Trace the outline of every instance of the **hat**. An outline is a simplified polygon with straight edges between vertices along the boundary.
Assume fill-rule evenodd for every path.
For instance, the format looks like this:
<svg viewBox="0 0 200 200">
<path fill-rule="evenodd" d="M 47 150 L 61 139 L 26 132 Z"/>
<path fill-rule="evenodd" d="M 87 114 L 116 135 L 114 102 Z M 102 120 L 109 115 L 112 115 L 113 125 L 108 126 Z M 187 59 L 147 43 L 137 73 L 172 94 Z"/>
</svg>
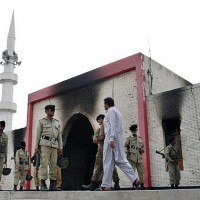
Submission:
<svg viewBox="0 0 200 200">
<path fill-rule="evenodd" d="M 0 125 L 5 127 L 5 121 L 0 121 Z"/>
<path fill-rule="evenodd" d="M 22 141 L 20 145 L 20 146 L 25 148 L 26 146 L 26 145 L 25 141 Z"/>
<path fill-rule="evenodd" d="M 129 130 L 134 131 L 136 131 L 138 126 L 136 125 L 138 124 L 133 124 L 135 125 L 131 125 L 129 128 Z"/>
<path fill-rule="evenodd" d="M 45 110 L 54 109 L 55 111 L 55 105 L 46 105 L 45 108 Z"/>
</svg>

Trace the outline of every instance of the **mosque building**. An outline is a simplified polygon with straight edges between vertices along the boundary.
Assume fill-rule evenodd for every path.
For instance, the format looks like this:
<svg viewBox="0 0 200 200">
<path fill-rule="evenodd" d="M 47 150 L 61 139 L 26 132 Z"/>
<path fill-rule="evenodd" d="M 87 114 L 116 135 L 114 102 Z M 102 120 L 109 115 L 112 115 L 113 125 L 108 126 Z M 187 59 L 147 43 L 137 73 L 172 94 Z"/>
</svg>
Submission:
<svg viewBox="0 0 200 200">
<path fill-rule="evenodd" d="M 143 155 L 143 161 L 145 177 L 145 187 L 158 187 L 164 185 L 168 185 L 168 173 L 165 172 L 165 162 L 159 155 L 155 154 L 155 150 L 162 150 L 166 145 L 166 139 L 168 135 L 177 131 L 181 143 L 187 131 L 182 128 L 184 120 L 182 119 L 181 110 L 184 99 L 182 96 L 172 97 L 170 91 L 181 91 L 177 88 L 193 87 L 191 83 L 182 78 L 150 58 L 140 53 L 122 59 L 93 70 L 43 89 L 29 94 L 28 101 L 28 118 L 26 134 L 26 140 L 30 151 L 34 152 L 34 146 L 38 121 L 45 116 L 44 109 L 45 105 L 53 103 L 56 107 L 55 118 L 59 120 L 63 137 L 64 151 L 64 156 L 68 157 L 70 163 L 68 168 L 62 171 L 63 180 L 68 180 L 63 182 L 62 188 L 68 190 L 75 189 L 79 189 L 82 184 L 89 182 L 93 169 L 95 159 L 96 147 L 92 140 L 93 131 L 99 127 L 96 121 L 96 116 L 100 114 L 105 114 L 103 103 L 104 98 L 111 97 L 115 100 L 115 105 L 120 111 L 123 118 L 124 142 L 130 133 L 129 128 L 131 124 L 137 123 L 139 127 L 139 135 L 141 136 L 145 146 L 145 152 Z M 180 165 L 184 170 L 191 170 L 190 166 L 183 159 L 185 150 L 183 144 L 180 147 L 181 152 Z M 120 172 L 120 184 L 126 187 L 130 184 L 127 178 Z M 181 181 L 181 184 L 188 185 L 187 181 Z M 169 94 L 169 98 L 162 97 Z"/>
<path fill-rule="evenodd" d="M 124 134 L 124 142 L 130 134 L 129 127 L 134 123 L 138 124 L 139 132 L 145 146 L 145 151 L 143 155 L 143 161 L 145 180 L 145 187 L 154 187 L 169 186 L 168 174 L 165 167 L 165 161 L 160 155 L 156 154 L 156 150 L 163 152 L 167 144 L 167 138 L 171 135 L 175 134 L 178 138 L 179 160 L 179 165 L 181 169 L 181 186 L 195 186 L 200 185 L 200 171 L 198 166 L 200 165 L 200 108 L 199 104 L 200 90 L 200 84 L 193 85 L 189 82 L 150 58 L 141 53 L 138 53 L 106 65 L 64 81 L 32 93 L 28 95 L 28 101 L 27 124 L 26 128 L 11 131 L 12 123 L 12 115 L 16 110 L 16 104 L 12 102 L 13 87 L 17 82 L 17 76 L 14 72 L 14 66 L 19 64 L 17 55 L 14 50 L 15 35 L 14 26 L 14 16 L 13 14 L 8 39 L 7 50 L 3 52 L 3 58 L 4 72 L 0 74 L 0 82 L 2 85 L 2 99 L 0 103 L 0 120 L 8 119 L 9 141 L 9 157 L 13 157 L 17 147 L 22 140 L 26 140 L 28 150 L 33 156 L 35 143 L 37 125 L 39 119 L 45 117 L 44 107 L 48 104 L 54 104 L 56 107 L 55 118 L 59 120 L 63 137 L 63 144 L 64 156 L 69 158 L 69 168 L 61 170 L 63 179 L 62 190 L 79 190 L 82 184 L 86 184 L 90 182 L 94 164 L 97 147 L 92 141 L 92 136 L 94 132 L 98 127 L 96 120 L 97 115 L 106 113 L 103 106 L 103 100 L 107 97 L 112 97 L 115 101 L 115 105 L 122 114 Z M 130 187 L 130 182 L 119 169 L 120 183 L 121 187 Z M 6 190 L 13 187 L 13 176 L 10 176 L 4 180 Z M 13 160 L 8 159 L 8 165 L 14 167 Z M 34 188 L 34 183 L 27 184 L 27 188 Z"/>
</svg>

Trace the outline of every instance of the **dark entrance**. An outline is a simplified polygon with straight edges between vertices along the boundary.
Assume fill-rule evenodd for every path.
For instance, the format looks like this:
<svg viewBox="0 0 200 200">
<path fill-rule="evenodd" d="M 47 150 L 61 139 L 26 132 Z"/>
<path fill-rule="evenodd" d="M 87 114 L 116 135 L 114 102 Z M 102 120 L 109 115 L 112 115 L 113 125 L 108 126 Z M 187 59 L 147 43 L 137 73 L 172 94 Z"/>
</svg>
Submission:
<svg viewBox="0 0 200 200">
<path fill-rule="evenodd" d="M 95 161 L 95 158 L 97 150 L 97 145 L 93 143 L 92 138 L 94 131 L 88 118 L 83 115 L 79 113 L 72 116 L 66 125 L 63 136 L 64 150 L 64 156 L 68 157 L 69 161 L 69 168 L 62 170 L 62 190 L 80 190 L 82 184 L 89 184 L 92 174 Z"/>
<path fill-rule="evenodd" d="M 181 121 L 180 117 L 176 117 L 178 118 L 167 119 L 163 120 L 162 123 L 165 135 L 165 144 L 166 146 L 169 145 L 168 139 L 171 137 L 176 137 L 177 141 L 176 143 L 176 147 L 178 151 L 178 161 L 180 170 L 183 170 L 183 158 L 182 153 L 181 136 L 181 131 L 180 127 Z"/>
</svg>

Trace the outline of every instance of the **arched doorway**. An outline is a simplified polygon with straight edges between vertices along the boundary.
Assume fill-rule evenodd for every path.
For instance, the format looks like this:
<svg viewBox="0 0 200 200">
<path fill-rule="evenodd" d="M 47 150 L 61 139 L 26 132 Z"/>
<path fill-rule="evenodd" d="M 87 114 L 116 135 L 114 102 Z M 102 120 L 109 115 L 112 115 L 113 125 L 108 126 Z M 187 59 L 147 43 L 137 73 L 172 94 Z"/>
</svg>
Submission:
<svg viewBox="0 0 200 200">
<path fill-rule="evenodd" d="M 80 113 L 79 113 L 72 116 L 67 123 L 63 134 L 64 156 L 68 157 L 69 161 L 69 168 L 62 170 L 62 190 L 80 190 L 82 184 L 86 184 L 90 183 L 90 179 L 92 175 L 97 149 L 97 145 L 93 143 L 92 138 L 94 131 L 90 122 L 86 116 Z"/>
</svg>

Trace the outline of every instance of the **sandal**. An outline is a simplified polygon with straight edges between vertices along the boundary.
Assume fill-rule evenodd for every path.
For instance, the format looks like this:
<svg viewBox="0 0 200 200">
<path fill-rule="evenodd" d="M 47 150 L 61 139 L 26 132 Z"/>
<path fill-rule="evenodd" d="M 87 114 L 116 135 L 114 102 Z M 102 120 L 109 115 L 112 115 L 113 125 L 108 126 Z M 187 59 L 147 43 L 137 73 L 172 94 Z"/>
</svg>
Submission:
<svg viewBox="0 0 200 200">
<path fill-rule="evenodd" d="M 111 188 L 101 187 L 100 186 L 99 191 L 111 191 Z"/>
<path fill-rule="evenodd" d="M 133 182 L 132 187 L 132 189 L 135 190 L 140 184 L 140 180 L 138 178 Z"/>
</svg>

